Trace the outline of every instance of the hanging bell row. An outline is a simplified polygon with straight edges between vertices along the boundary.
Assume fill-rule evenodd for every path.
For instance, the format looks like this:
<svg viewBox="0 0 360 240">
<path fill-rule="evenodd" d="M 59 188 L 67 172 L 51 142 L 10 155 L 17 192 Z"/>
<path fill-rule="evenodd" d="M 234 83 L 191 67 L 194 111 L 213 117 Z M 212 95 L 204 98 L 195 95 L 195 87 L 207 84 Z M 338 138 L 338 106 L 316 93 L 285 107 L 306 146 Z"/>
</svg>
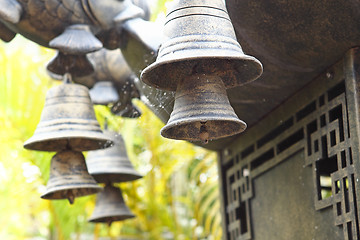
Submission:
<svg viewBox="0 0 360 240">
<path fill-rule="evenodd" d="M 132 181 L 142 177 L 134 168 L 127 155 L 124 141 L 121 135 L 113 131 L 106 130 L 107 126 L 107 122 L 105 122 L 105 127 L 104 134 L 114 141 L 114 145 L 108 148 L 100 150 L 90 151 L 87 156 L 87 164 L 89 173 L 93 176 L 98 183 L 105 183 L 106 185 L 103 191 L 97 194 L 96 206 L 92 215 L 88 221 L 92 222 L 108 223 L 110 226 L 113 221 L 121 221 L 126 219 L 135 217 L 127 207 L 122 197 L 121 190 L 111 185 L 114 183 Z"/>
<path fill-rule="evenodd" d="M 47 94 L 44 108 L 42 112 L 40 121 L 33 136 L 24 143 L 24 147 L 31 150 L 48 151 L 54 151 L 58 152 L 64 150 L 85 151 L 94 150 L 109 147 L 112 143 L 111 139 L 103 134 L 99 124 L 96 119 L 92 103 L 90 98 L 88 89 L 84 86 L 71 83 L 71 75 L 65 74 L 63 84 L 56 86 L 49 90 Z"/>
<path fill-rule="evenodd" d="M 99 192 L 101 188 L 96 183 L 104 183 L 109 184 L 117 182 L 133 181 L 142 177 L 133 167 L 127 156 L 124 142 L 120 134 L 105 130 L 105 135 L 115 143 L 113 146 L 103 150 L 90 151 L 88 154 L 87 164 L 82 153 L 68 150 L 57 153 L 51 160 L 50 177 L 46 189 L 46 191 L 41 197 L 45 199 L 68 199 L 70 203 L 73 203 L 75 198 Z"/>
<path fill-rule="evenodd" d="M 167 15 L 164 30 L 167 40 L 161 45 L 156 62 L 145 68 L 141 75 L 141 80 L 151 86 L 165 90 L 176 91 L 175 104 L 173 111 L 167 124 L 161 131 L 162 136 L 169 138 L 206 142 L 211 139 L 216 139 L 240 133 L 246 128 L 246 124 L 238 118 L 230 104 L 226 93 L 226 89 L 242 85 L 252 81 L 259 77 L 262 72 L 262 64 L 255 58 L 245 54 L 236 39 L 235 32 L 232 25 L 223 0 L 214 0 L 210 1 L 204 0 L 175 0 Z"/>
<path fill-rule="evenodd" d="M 99 192 L 102 189 L 97 184 L 93 177 L 88 173 L 84 157 L 81 151 L 93 150 L 108 147 L 112 144 L 112 140 L 104 135 L 95 117 L 94 111 L 87 88 L 81 85 L 71 83 L 71 74 L 64 74 L 63 84 L 56 86 L 49 90 L 46 96 L 45 106 L 42 112 L 40 121 L 33 136 L 24 143 L 24 147 L 31 150 L 48 151 L 55 151 L 57 152 L 51 160 L 50 177 L 46 187 L 46 191 L 41 197 L 45 199 L 68 199 L 70 203 L 73 203 L 75 198 Z"/>
</svg>

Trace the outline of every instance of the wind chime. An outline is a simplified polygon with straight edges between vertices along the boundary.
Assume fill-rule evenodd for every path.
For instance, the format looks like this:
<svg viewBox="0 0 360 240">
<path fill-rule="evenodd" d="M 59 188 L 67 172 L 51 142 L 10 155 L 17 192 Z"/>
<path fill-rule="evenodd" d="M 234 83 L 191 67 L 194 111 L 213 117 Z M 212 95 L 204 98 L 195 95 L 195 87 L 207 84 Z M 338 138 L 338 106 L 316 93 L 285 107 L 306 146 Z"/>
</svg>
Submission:
<svg viewBox="0 0 360 240">
<path fill-rule="evenodd" d="M 92 176 L 88 174 L 84 156 L 81 152 L 109 147 L 112 143 L 111 139 L 104 135 L 96 119 L 88 90 L 85 86 L 71 83 L 71 74 L 66 73 L 62 84 L 49 90 L 47 94 L 44 108 L 42 112 L 40 121 L 35 131 L 33 136 L 24 143 L 24 148 L 32 150 L 57 152 L 51 161 L 50 177 L 46 187 L 46 191 L 41 197 L 45 199 L 68 199 L 71 204 L 73 203 L 75 198 L 95 193 L 101 190 Z"/>
<path fill-rule="evenodd" d="M 156 62 L 144 69 L 141 76 L 141 80 L 151 86 L 165 90 L 176 91 L 174 109 L 167 124 L 161 131 L 161 135 L 168 138 L 195 141 L 206 143 L 210 140 L 230 136 L 244 131 L 247 124 L 238 118 L 230 104 L 227 96 L 226 89 L 242 85 L 258 78 L 262 72 L 262 64 L 255 58 L 245 54 L 236 39 L 234 30 L 223 0 L 176 0 L 168 12 L 164 29 L 167 40 L 161 45 Z"/>
<path fill-rule="evenodd" d="M 119 221 L 135 217 L 126 205 L 122 195 L 121 189 L 113 186 L 113 183 L 127 182 L 136 180 L 142 177 L 134 168 L 127 155 L 124 141 L 121 135 L 111 131 L 104 130 L 104 134 L 108 136 L 114 143 L 114 145 L 108 148 L 102 150 L 90 151 L 87 158 L 87 164 L 89 172 L 98 183 L 104 183 L 105 185 L 104 190 L 99 193 L 98 194 L 94 211 L 92 215 L 89 219 L 90 222 L 108 223 L 110 227 L 113 221 Z"/>
</svg>

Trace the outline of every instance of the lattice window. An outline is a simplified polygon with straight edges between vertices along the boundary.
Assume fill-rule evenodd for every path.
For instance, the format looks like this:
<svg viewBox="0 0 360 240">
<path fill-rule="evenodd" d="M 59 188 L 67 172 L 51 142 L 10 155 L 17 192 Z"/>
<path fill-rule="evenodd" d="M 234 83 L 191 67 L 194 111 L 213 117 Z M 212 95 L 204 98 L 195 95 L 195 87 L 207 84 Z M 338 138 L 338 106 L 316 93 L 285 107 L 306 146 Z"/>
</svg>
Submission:
<svg viewBox="0 0 360 240">
<path fill-rule="evenodd" d="M 245 148 L 234 154 L 224 151 L 225 165 L 222 166 L 222 174 L 224 179 L 223 186 L 225 196 L 227 235 L 228 240 L 247 240 L 252 239 L 251 215 L 250 210 L 251 200 L 254 196 L 252 182 L 256 177 L 285 160 L 298 151 L 304 151 L 305 157 L 305 166 L 311 167 L 313 172 L 314 193 L 314 204 L 316 210 L 332 207 L 334 216 L 334 225 L 342 227 L 344 234 L 344 239 L 351 240 L 359 240 L 359 219 L 357 205 L 356 187 L 358 179 L 354 165 L 349 118 L 344 78 L 340 78 L 334 81 L 334 86 L 312 99 L 302 108 L 283 121 Z"/>
<path fill-rule="evenodd" d="M 237 155 L 233 161 L 235 164 L 231 164 L 228 168 L 226 173 L 230 188 L 228 192 L 227 198 L 229 203 L 227 209 L 227 221 L 229 228 L 229 232 L 228 234 L 230 239 L 237 239 L 241 237 L 241 239 L 251 239 L 250 213 L 249 208 L 249 201 L 252 197 L 252 189 L 249 168 L 246 164 L 241 166 L 239 159 Z"/>
<path fill-rule="evenodd" d="M 321 95 L 317 102 L 318 107 L 316 112 L 317 118 L 306 125 L 307 133 L 307 143 L 306 148 L 307 156 L 305 160 L 307 164 L 312 166 L 315 178 L 314 180 L 315 188 L 317 193 L 315 197 L 315 206 L 317 210 L 333 206 L 334 213 L 335 225 L 343 226 L 344 234 L 347 239 L 358 239 L 359 235 L 357 209 L 356 210 L 355 174 L 352 157 L 350 135 L 347 107 L 345 92 L 345 84 L 342 82 L 326 92 L 325 97 Z"/>
</svg>

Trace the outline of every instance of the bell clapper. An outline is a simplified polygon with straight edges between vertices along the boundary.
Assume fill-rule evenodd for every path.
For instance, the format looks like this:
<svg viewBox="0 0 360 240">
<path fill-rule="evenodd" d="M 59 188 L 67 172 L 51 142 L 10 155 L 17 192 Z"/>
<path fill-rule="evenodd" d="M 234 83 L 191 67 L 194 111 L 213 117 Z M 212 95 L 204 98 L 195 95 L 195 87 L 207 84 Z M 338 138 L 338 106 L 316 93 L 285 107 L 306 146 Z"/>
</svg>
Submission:
<svg viewBox="0 0 360 240">
<path fill-rule="evenodd" d="M 71 148 L 70 139 L 68 138 L 67 137 L 65 150 L 73 150 Z"/>
<path fill-rule="evenodd" d="M 110 239 L 114 239 L 113 238 L 111 231 L 111 227 L 113 220 L 112 222 L 111 218 L 107 221 L 108 231 L 108 237 L 109 235 Z"/>
<path fill-rule="evenodd" d="M 207 144 L 209 141 L 209 133 L 207 129 L 206 122 L 201 122 L 201 124 L 199 132 L 199 137 L 201 141 L 203 144 Z"/>
<path fill-rule="evenodd" d="M 109 232 L 110 234 L 110 230 L 112 223 L 112 221 L 110 219 L 107 223 L 107 224 L 109 228 Z"/>
<path fill-rule="evenodd" d="M 70 189 L 67 193 L 69 203 L 72 204 L 74 203 L 75 197 L 73 194 L 73 193 Z"/>
</svg>

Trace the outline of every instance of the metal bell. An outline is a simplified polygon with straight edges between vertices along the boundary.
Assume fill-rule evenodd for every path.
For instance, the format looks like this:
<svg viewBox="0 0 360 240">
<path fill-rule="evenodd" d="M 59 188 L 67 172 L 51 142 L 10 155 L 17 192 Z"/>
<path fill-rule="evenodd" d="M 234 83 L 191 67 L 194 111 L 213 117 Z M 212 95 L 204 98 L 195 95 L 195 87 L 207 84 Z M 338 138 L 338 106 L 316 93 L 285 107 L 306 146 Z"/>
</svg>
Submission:
<svg viewBox="0 0 360 240">
<path fill-rule="evenodd" d="M 119 96 L 113 83 L 109 81 L 100 81 L 95 83 L 94 87 L 89 91 L 91 99 L 93 103 L 93 104 L 106 105 L 117 102 L 119 100 Z"/>
<path fill-rule="evenodd" d="M 94 72 L 94 68 L 92 64 L 89 60 L 86 55 L 72 54 L 66 54 L 59 51 L 58 51 L 57 55 L 52 59 L 50 61 L 47 66 L 47 69 L 52 76 L 62 76 L 67 73 L 69 73 L 73 76 L 80 77 L 88 76 Z"/>
<path fill-rule="evenodd" d="M 108 223 L 110 226 L 113 221 L 119 221 L 135 217 L 128 208 L 125 203 L 120 189 L 110 185 L 106 185 L 103 191 L 97 194 L 96 205 L 92 215 L 89 219 L 89 222 L 93 222 Z"/>
<path fill-rule="evenodd" d="M 174 109 L 167 124 L 161 131 L 161 135 L 168 138 L 195 141 L 206 143 L 210 140 L 230 136 L 244 131 L 246 124 L 238 118 L 230 105 L 225 89 L 242 85 L 258 78 L 262 72 L 262 64 L 255 58 L 245 54 L 236 39 L 235 33 L 229 17 L 223 0 L 175 0 L 172 8 L 167 15 L 164 31 L 168 38 L 161 46 L 156 62 L 145 68 L 141 75 L 141 80 L 150 85 L 165 90 L 176 91 Z"/>
<path fill-rule="evenodd" d="M 70 149 L 76 151 L 86 151 L 109 147 L 113 142 L 104 135 L 96 118 L 91 100 L 89 96 L 88 90 L 84 85 L 65 83 L 52 88 L 48 91 L 44 108 L 42 112 L 41 119 L 33 136 L 24 143 L 24 147 L 31 150 L 48 151 L 58 151 Z"/>
<path fill-rule="evenodd" d="M 73 203 L 75 198 L 96 193 L 103 189 L 98 185 L 94 179 L 87 171 L 85 159 L 82 153 L 68 150 L 66 151 L 62 151 L 58 153 L 52 158 L 51 162 L 50 177 L 47 184 L 46 188 L 46 192 L 40 198 L 55 200 L 56 199 L 68 199 L 71 204 Z"/>
<path fill-rule="evenodd" d="M 200 140 L 205 144 L 211 139 L 215 139 L 232 135 L 244 131 L 246 127 L 246 123 L 240 120 L 235 113 L 229 102 L 223 81 L 218 76 L 198 74 L 190 77 L 181 82 L 176 92 L 175 99 L 175 104 L 169 120 L 166 126 L 161 129 L 161 135 L 168 138 L 196 141 Z"/>
<path fill-rule="evenodd" d="M 244 53 L 239 43 L 237 42 L 235 32 L 228 14 L 223 0 L 175 0 L 166 17 L 166 22 L 164 28 L 164 33 L 168 38 L 160 47 L 156 62 L 145 68 L 141 75 L 141 80 L 151 86 L 165 90 L 176 91 L 179 82 L 188 77 L 198 73 L 212 74 L 216 75 L 222 79 L 226 88 L 230 88 L 241 85 L 256 79 L 262 74 L 262 65 L 257 59 Z"/>
<path fill-rule="evenodd" d="M 121 135 L 111 131 L 104 130 L 104 134 L 114 141 L 114 145 L 108 148 L 102 150 L 90 151 L 87 156 L 87 160 L 86 162 L 88 169 L 89 173 L 93 176 L 98 183 L 113 183 L 131 181 L 138 179 L 142 177 L 134 168 L 129 159 L 127 155 L 124 141 Z"/>
</svg>

